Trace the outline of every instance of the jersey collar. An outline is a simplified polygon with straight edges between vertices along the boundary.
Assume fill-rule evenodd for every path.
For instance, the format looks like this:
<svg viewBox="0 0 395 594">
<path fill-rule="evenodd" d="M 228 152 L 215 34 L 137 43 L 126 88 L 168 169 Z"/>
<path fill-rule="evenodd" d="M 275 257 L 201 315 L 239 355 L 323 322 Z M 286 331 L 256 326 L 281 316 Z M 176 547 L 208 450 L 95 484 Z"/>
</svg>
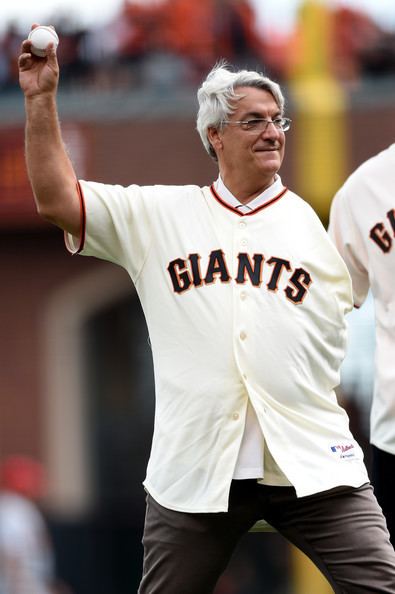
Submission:
<svg viewBox="0 0 395 594">
<path fill-rule="evenodd" d="M 283 185 L 280 176 L 276 173 L 274 183 L 265 190 L 250 202 L 247 204 L 242 204 L 229 190 L 225 185 L 220 175 L 210 188 L 213 195 L 221 204 L 241 216 L 246 216 L 254 214 L 259 210 L 268 206 L 283 196 L 287 189 Z"/>
</svg>

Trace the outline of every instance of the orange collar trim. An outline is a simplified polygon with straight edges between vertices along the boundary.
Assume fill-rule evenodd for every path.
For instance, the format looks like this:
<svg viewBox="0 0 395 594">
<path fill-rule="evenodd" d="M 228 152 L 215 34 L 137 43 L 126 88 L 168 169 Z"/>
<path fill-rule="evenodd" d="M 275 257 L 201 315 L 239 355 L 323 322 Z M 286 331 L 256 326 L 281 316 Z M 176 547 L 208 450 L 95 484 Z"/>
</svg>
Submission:
<svg viewBox="0 0 395 594">
<path fill-rule="evenodd" d="M 263 204 L 252 211 L 247 213 L 242 213 L 238 210 L 230 205 L 221 198 L 216 191 L 213 183 L 210 187 L 211 192 L 216 200 L 223 206 L 234 213 L 241 217 L 254 215 L 265 208 L 270 206 L 284 196 L 284 194 L 288 191 L 288 187 L 284 187 L 282 191 L 277 195 Z"/>
</svg>

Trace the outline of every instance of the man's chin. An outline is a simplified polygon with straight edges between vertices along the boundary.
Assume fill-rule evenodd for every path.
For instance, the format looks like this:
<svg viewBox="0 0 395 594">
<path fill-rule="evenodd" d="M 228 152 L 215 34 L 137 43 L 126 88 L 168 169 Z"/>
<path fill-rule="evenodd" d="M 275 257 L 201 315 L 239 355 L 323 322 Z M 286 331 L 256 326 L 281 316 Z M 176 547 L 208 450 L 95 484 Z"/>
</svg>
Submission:
<svg viewBox="0 0 395 594">
<path fill-rule="evenodd" d="M 262 173 L 265 177 L 270 176 L 275 176 L 279 170 L 281 165 L 280 161 L 277 158 L 276 160 L 270 161 L 271 162 L 266 161 L 260 165 L 260 169 Z"/>
<path fill-rule="evenodd" d="M 262 167 L 269 169 L 276 169 L 276 172 L 280 168 L 281 164 L 281 160 L 280 156 L 277 151 L 270 152 L 268 151 L 263 151 L 255 153 L 258 157 L 258 161 Z"/>
</svg>

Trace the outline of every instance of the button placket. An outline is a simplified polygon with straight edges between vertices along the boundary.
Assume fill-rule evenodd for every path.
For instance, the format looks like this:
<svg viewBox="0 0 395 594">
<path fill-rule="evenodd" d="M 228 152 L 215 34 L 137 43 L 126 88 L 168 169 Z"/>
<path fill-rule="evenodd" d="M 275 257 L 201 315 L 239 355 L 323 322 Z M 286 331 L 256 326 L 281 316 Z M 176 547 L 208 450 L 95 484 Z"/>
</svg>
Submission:
<svg viewBox="0 0 395 594">
<path fill-rule="evenodd" d="M 244 304 L 248 296 L 248 292 L 245 283 L 235 284 L 235 315 L 234 322 L 236 345 L 238 342 L 239 346 L 247 340 L 247 333 L 244 327 L 247 319 L 246 316 L 247 313 Z M 248 239 L 246 234 L 248 223 L 244 218 L 236 223 L 234 241 L 235 260 L 237 263 L 240 252 L 245 252 L 248 245 Z"/>
</svg>

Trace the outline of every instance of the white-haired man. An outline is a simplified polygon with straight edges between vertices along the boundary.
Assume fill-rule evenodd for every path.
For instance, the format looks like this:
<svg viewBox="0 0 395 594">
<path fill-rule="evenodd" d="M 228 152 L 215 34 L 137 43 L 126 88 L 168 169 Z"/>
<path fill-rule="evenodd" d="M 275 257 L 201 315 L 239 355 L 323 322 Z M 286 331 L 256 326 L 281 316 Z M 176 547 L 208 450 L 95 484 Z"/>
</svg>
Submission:
<svg viewBox="0 0 395 594">
<path fill-rule="evenodd" d="M 199 90 L 198 130 L 210 155 L 218 161 L 219 175 L 211 187 L 183 186 L 124 187 L 77 180 L 62 141 L 56 109 L 58 66 L 54 49 L 49 48 L 45 59 L 35 59 L 26 40 L 19 60 L 20 82 L 26 98 L 26 164 L 40 215 L 65 230 L 68 249 L 114 262 L 126 268 L 137 290 L 145 312 L 153 353 L 156 389 L 156 420 L 146 479 L 147 511 L 143 540 L 144 564 L 139 594 L 207 594 L 212 591 L 241 537 L 262 517 L 309 556 L 339 593 L 395 592 L 395 557 L 382 514 L 372 493 L 360 448 L 349 431 L 347 414 L 338 404 L 333 390 L 339 380 L 338 369 L 344 353 L 345 332 L 344 315 L 353 305 L 347 269 L 314 212 L 303 200 L 284 187 L 279 176 L 290 119 L 284 118 L 284 100 L 278 84 L 253 71 L 232 72 L 223 66 L 214 67 Z"/>
</svg>

